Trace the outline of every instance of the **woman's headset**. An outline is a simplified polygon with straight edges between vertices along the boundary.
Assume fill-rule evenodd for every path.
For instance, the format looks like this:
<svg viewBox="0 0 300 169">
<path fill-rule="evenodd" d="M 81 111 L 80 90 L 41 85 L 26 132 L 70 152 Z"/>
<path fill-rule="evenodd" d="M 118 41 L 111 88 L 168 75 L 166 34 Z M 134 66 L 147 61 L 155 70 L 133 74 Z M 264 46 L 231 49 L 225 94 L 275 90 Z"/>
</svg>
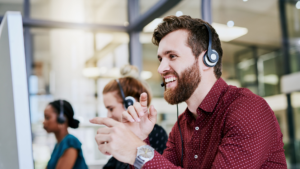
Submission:
<svg viewBox="0 0 300 169">
<path fill-rule="evenodd" d="M 130 96 L 125 97 L 124 93 L 122 89 L 122 87 L 118 79 L 116 79 L 116 81 L 120 89 L 121 94 L 123 102 L 124 108 L 127 110 L 128 107 L 134 104 L 135 100 L 134 97 Z"/>
<path fill-rule="evenodd" d="M 61 124 L 65 123 L 66 119 L 64 115 L 64 110 L 63 103 L 64 105 L 63 100 L 60 100 L 60 110 L 59 114 L 57 118 L 57 122 L 60 124 Z"/>
</svg>

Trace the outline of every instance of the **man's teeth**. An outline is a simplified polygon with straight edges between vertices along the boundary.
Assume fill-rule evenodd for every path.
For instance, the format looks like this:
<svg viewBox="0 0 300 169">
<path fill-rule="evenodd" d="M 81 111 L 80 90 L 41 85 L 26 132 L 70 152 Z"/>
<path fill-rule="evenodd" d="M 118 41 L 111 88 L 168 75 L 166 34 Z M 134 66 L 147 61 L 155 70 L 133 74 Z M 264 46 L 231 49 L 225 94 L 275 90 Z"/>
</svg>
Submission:
<svg viewBox="0 0 300 169">
<path fill-rule="evenodd" d="M 176 77 L 172 77 L 165 79 L 165 81 L 166 83 L 171 82 L 176 80 Z"/>
</svg>

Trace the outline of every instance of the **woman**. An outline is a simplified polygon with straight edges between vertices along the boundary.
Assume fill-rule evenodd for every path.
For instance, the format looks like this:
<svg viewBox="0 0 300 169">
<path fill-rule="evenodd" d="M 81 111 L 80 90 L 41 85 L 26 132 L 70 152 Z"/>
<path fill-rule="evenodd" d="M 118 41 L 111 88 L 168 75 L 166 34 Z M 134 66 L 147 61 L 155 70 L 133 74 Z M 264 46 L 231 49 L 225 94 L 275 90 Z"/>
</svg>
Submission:
<svg viewBox="0 0 300 169">
<path fill-rule="evenodd" d="M 103 99 L 105 106 L 108 110 L 107 115 L 110 118 L 120 121 L 122 120 L 122 112 L 125 111 L 126 107 L 124 104 L 123 97 L 121 92 L 123 91 L 125 99 L 128 96 L 134 97 L 135 101 L 139 101 L 140 96 L 143 92 L 147 92 L 148 100 L 147 106 L 149 107 L 151 100 L 151 96 L 148 90 L 143 83 L 135 78 L 129 77 L 125 74 L 132 74 L 132 69 L 137 70 L 134 66 L 126 66 L 121 69 L 121 74 L 126 77 L 110 81 L 104 88 L 103 93 Z M 158 125 L 155 125 L 153 131 L 149 134 L 150 145 L 155 149 L 156 149 L 161 155 L 166 147 L 166 143 L 168 139 L 167 133 L 163 128 Z M 128 169 L 130 165 L 117 161 L 113 156 L 103 168 L 104 169 Z M 126 73 L 124 73 L 124 70 L 127 70 Z"/>
<path fill-rule="evenodd" d="M 86 169 L 88 168 L 85 162 L 82 151 L 80 141 L 74 136 L 68 133 L 68 127 L 74 128 L 78 128 L 79 121 L 73 118 L 74 114 L 73 108 L 70 103 L 64 100 L 57 100 L 48 104 L 48 105 L 44 111 L 44 123 L 43 121 L 44 129 L 49 133 L 54 133 L 56 138 L 57 142 L 52 153 L 46 169 Z"/>
</svg>

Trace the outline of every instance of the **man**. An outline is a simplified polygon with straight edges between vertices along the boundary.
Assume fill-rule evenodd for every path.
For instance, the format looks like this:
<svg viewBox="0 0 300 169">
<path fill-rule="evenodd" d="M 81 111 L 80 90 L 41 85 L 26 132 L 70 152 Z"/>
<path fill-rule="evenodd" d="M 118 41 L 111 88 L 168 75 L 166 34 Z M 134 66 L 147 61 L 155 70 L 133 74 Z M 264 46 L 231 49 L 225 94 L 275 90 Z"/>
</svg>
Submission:
<svg viewBox="0 0 300 169">
<path fill-rule="evenodd" d="M 246 89 L 227 85 L 221 77 L 221 68 L 222 50 L 219 38 L 215 30 L 207 23 L 200 19 L 194 19 L 188 16 L 167 16 L 155 30 L 153 36 L 153 41 L 158 47 L 158 57 L 160 64 L 158 71 L 163 78 L 166 86 L 164 97 L 169 104 L 177 104 L 183 101 L 187 103 L 187 108 L 183 114 L 179 116 L 178 123 L 173 128 L 169 136 L 167 147 L 162 156 L 146 145 L 148 142 L 147 138 L 156 121 L 156 111 L 152 105 L 148 114 L 147 105 L 147 97 L 145 93 L 141 95 L 140 103 L 136 103 L 123 113 L 123 123 L 103 118 L 95 118 L 91 120 L 92 123 L 103 124 L 109 127 L 99 129 L 96 136 L 96 140 L 101 152 L 112 155 L 119 160 L 133 165 L 137 168 L 188 168 L 287 168 L 283 149 L 282 134 L 275 116 L 265 100 Z M 212 58 L 219 61 L 211 67 L 206 61 L 208 54 Z M 209 46 L 210 40 L 213 48 L 217 53 L 211 53 Z M 209 40 L 209 30 L 212 34 Z"/>
</svg>

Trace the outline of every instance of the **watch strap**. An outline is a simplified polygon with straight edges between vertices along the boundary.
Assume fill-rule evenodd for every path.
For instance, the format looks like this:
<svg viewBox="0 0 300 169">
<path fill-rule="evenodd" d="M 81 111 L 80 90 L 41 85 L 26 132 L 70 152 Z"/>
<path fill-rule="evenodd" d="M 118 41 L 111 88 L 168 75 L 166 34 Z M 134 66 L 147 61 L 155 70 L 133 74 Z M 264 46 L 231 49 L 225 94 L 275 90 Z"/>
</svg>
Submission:
<svg viewBox="0 0 300 169">
<path fill-rule="evenodd" d="M 145 162 L 145 160 L 144 160 L 138 156 L 137 156 L 135 160 L 134 165 L 135 169 L 141 169 Z"/>
</svg>

